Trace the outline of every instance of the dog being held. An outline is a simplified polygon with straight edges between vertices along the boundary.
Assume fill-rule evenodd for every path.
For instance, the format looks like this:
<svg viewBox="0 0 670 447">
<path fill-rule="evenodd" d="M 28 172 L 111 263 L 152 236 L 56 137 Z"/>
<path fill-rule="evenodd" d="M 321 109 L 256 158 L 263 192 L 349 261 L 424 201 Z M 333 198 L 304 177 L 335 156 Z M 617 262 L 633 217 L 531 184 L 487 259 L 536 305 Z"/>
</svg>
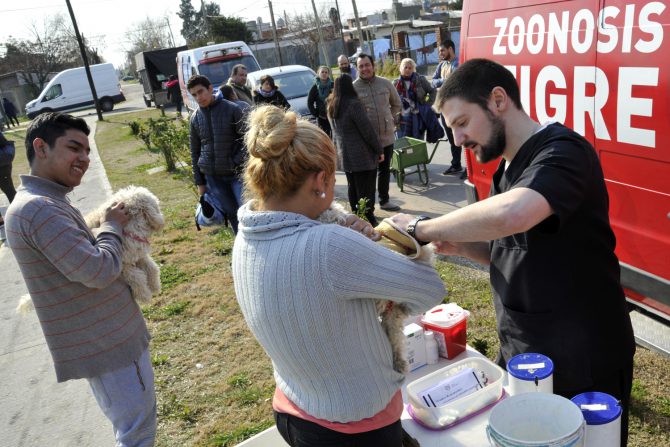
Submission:
<svg viewBox="0 0 670 447">
<path fill-rule="evenodd" d="M 128 221 L 123 230 L 122 276 L 131 289 L 132 295 L 136 302 L 143 304 L 149 303 L 152 296 L 159 293 L 161 289 L 160 276 L 160 269 L 150 255 L 151 251 L 150 236 L 164 227 L 164 218 L 159 206 L 159 199 L 146 188 L 131 185 L 118 191 L 104 203 L 86 216 L 85 220 L 94 235 L 103 222 L 107 208 L 111 207 L 114 203 L 123 202 L 128 213 Z M 29 295 L 23 295 L 17 307 L 16 311 L 23 314 L 34 307 Z"/>
<path fill-rule="evenodd" d="M 406 305 L 389 300 L 376 300 L 376 308 L 381 320 L 381 324 L 391 344 L 394 370 L 404 374 L 408 372 L 408 364 L 406 356 L 406 342 L 403 330 L 403 322 L 410 314 Z M 434 250 L 431 244 L 422 246 L 403 230 L 398 228 L 388 219 L 384 219 L 374 230 L 382 236 L 378 243 L 392 250 L 407 256 L 411 259 L 432 265 L 434 261 Z M 318 221 L 325 223 L 335 223 L 343 226 L 348 213 L 341 204 L 333 201 L 329 209 L 325 211 L 319 216 Z"/>
</svg>

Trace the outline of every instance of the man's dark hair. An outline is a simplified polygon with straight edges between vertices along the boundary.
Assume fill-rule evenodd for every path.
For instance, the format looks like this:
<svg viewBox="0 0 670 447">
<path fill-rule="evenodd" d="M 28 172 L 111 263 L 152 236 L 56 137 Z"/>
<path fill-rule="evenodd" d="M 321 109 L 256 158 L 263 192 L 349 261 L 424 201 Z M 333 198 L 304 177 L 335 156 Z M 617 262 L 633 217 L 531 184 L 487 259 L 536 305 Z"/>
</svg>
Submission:
<svg viewBox="0 0 670 447">
<path fill-rule="evenodd" d="M 229 101 L 233 101 L 238 100 L 237 94 L 236 93 L 232 86 L 225 84 L 219 88 L 219 89 L 224 99 L 228 100 Z"/>
<path fill-rule="evenodd" d="M 448 49 L 450 48 L 454 50 L 455 52 L 455 45 L 453 41 L 449 39 L 446 39 L 441 42 L 440 46 L 444 47 Z"/>
<path fill-rule="evenodd" d="M 371 55 L 364 53 L 360 53 L 357 58 L 357 62 L 360 59 L 368 58 L 374 68 L 374 64 L 375 65 L 373 57 Z"/>
<path fill-rule="evenodd" d="M 33 145 L 34 138 L 42 138 L 51 149 L 54 145 L 57 138 L 65 135 L 66 131 L 71 129 L 78 130 L 84 133 L 88 136 L 90 132 L 88 125 L 83 119 L 67 114 L 49 112 L 41 114 L 34 119 L 32 121 L 27 129 L 25 142 L 26 150 L 26 155 L 29 163 L 31 166 L 35 156 L 35 151 Z"/>
<path fill-rule="evenodd" d="M 343 74 L 336 79 L 335 79 L 332 93 L 329 96 L 327 100 L 327 112 L 328 116 L 334 119 L 339 118 L 341 109 L 340 105 L 343 98 L 358 98 L 357 92 L 353 86 L 353 81 L 351 76 L 347 74 Z"/>
<path fill-rule="evenodd" d="M 478 105 L 487 112 L 487 104 L 493 89 L 497 87 L 502 87 L 518 109 L 522 109 L 519 89 L 516 80 L 510 71 L 496 62 L 486 59 L 471 59 L 461 65 L 454 71 L 450 75 L 438 91 L 434 107 L 439 113 L 447 100 L 456 97 Z"/>
<path fill-rule="evenodd" d="M 248 70 L 247 69 L 247 67 L 243 64 L 236 64 L 233 68 L 232 67 L 231 76 L 233 76 L 237 75 L 240 69 Z"/>
<path fill-rule="evenodd" d="M 187 83 L 187 89 L 189 90 L 192 88 L 196 87 L 197 85 L 201 85 L 205 88 L 207 89 L 211 86 L 211 82 L 210 81 L 206 76 L 200 75 L 194 75 L 189 78 L 189 79 Z"/>
</svg>

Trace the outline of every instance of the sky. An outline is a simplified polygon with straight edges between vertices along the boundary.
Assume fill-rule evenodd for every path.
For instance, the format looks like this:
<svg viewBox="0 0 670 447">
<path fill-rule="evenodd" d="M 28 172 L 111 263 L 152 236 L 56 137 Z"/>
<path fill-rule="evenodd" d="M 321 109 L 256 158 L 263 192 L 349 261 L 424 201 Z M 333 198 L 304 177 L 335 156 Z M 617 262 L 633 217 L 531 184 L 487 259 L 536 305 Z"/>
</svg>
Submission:
<svg viewBox="0 0 670 447">
<path fill-rule="evenodd" d="M 136 28 L 137 24 L 148 17 L 161 20 L 167 17 L 176 45 L 183 45 L 184 41 L 180 33 L 182 22 L 176 14 L 179 10 L 180 0 L 70 0 L 80 32 L 90 40 L 107 61 L 118 67 L 125 62 L 125 51 L 130 45 L 127 36 L 128 31 Z M 3 49 L 2 45 L 9 36 L 29 39 L 32 35 L 30 30 L 33 24 L 39 29 L 47 18 L 60 13 L 69 21 L 69 16 L 65 0 L 23 0 L 19 1 L 1 0 L 0 8 L 0 53 Z M 214 0 L 220 7 L 222 15 L 238 17 L 246 21 L 262 17 L 264 22 L 270 22 L 268 0 Z M 311 0 L 272 0 L 275 20 L 284 15 L 312 13 Z M 390 7 L 392 0 L 358 0 L 357 5 L 359 15 L 370 14 Z M 338 0 L 343 21 L 348 17 L 353 17 L 352 0 Z M 334 7 L 336 0 L 314 0 L 317 9 Z M 196 10 L 201 7 L 201 0 L 190 0 Z"/>
</svg>

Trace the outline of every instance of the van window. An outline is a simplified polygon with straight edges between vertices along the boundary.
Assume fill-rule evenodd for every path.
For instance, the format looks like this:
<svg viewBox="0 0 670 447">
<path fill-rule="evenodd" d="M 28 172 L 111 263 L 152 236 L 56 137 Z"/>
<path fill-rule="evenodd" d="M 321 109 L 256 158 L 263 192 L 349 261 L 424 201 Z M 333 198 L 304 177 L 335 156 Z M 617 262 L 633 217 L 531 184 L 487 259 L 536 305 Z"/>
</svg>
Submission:
<svg viewBox="0 0 670 447">
<path fill-rule="evenodd" d="M 52 86 L 51 86 L 47 92 L 45 94 L 42 101 L 48 101 L 56 98 L 62 95 L 62 89 L 61 84 L 56 84 Z"/>
<path fill-rule="evenodd" d="M 251 56 L 243 56 L 243 57 L 227 60 L 214 62 L 207 64 L 200 64 L 198 67 L 200 74 L 206 76 L 214 86 L 217 86 L 228 81 L 233 67 L 238 64 L 244 64 L 249 72 L 259 70 L 260 68 L 255 59 Z"/>
</svg>

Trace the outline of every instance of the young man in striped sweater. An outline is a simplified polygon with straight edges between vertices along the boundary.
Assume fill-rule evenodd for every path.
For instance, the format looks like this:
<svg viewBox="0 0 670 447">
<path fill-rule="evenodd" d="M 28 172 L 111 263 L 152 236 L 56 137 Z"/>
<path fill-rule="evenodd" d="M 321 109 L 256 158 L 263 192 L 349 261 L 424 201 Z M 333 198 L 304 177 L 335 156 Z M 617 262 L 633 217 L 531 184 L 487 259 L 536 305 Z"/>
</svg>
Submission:
<svg viewBox="0 0 670 447">
<path fill-rule="evenodd" d="M 130 288 L 121 277 L 123 229 L 129 219 L 123 203 L 119 203 L 108 209 L 99 233 L 95 237 L 88 228 L 80 212 L 70 204 L 66 195 L 79 185 L 89 165 L 89 129 L 84 120 L 60 113 L 47 113 L 35 118 L 26 132 L 26 153 L 31 169 L 30 175 L 22 175 L 20 188 L 6 215 L 8 243 L 16 258 L 29 291 L 52 357 L 58 382 L 86 378 L 100 407 L 112 423 L 118 446 L 153 446 L 156 429 L 156 407 L 153 372 L 148 347 L 150 337 L 139 306 L 132 298 Z"/>
</svg>

